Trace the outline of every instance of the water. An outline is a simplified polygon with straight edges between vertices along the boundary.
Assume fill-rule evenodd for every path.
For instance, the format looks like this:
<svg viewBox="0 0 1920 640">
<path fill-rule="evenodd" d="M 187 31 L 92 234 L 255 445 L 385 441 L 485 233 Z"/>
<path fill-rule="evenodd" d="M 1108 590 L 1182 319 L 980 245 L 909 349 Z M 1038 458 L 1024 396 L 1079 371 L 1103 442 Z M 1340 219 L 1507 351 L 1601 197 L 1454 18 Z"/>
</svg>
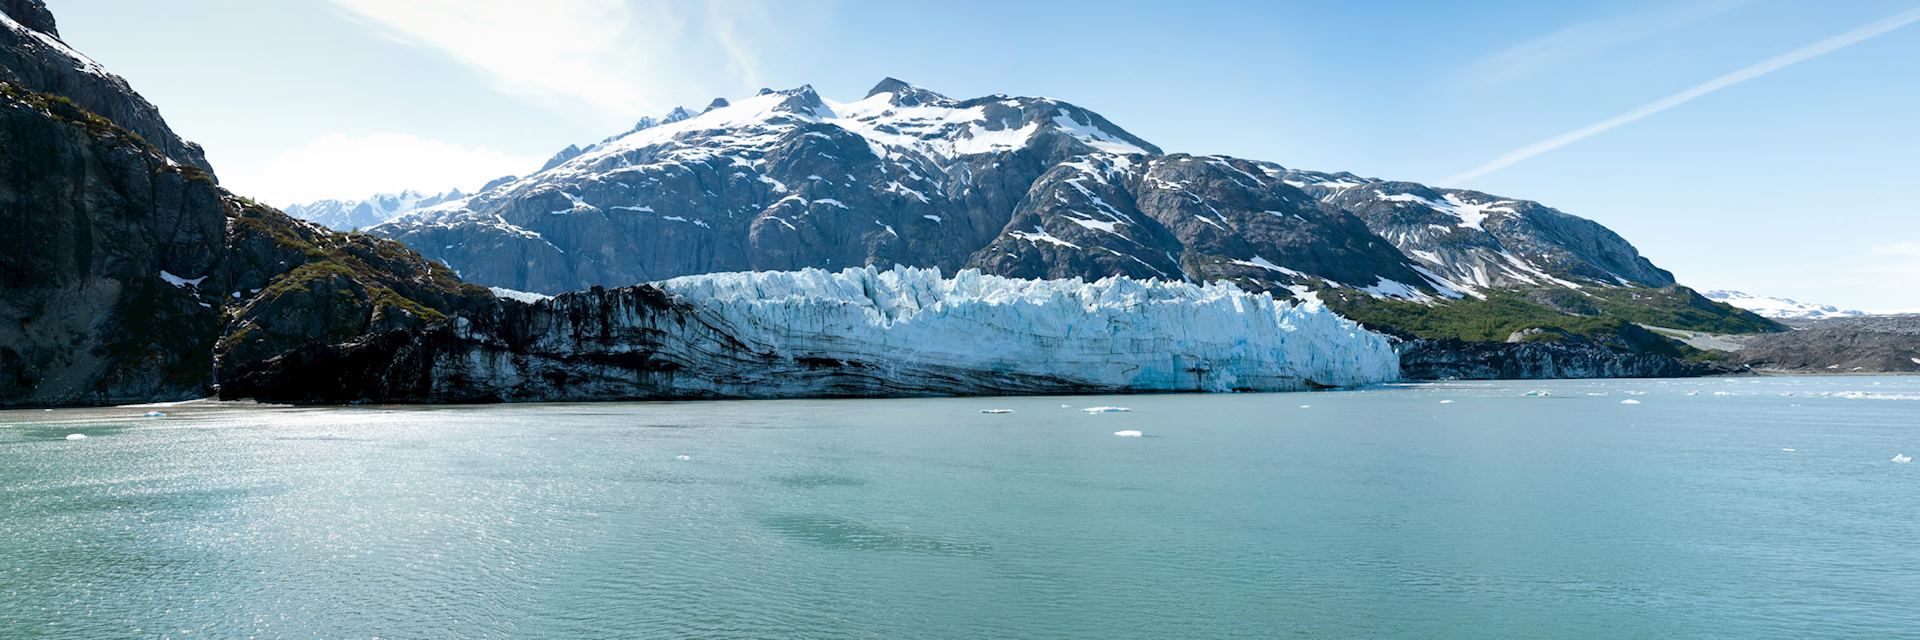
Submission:
<svg viewBox="0 0 1920 640">
<path fill-rule="evenodd" d="M 0 414 L 0 637 L 855 637 L 880 638 L 1079 637 L 1877 637 L 1920 634 L 1920 464 L 1891 463 L 1896 452 L 1920 453 L 1920 378 L 1840 377 L 1450 384 L 1306 394 L 674 403 L 310 409 L 178 406 L 162 418 L 139 418 L 148 407 Z M 1130 406 L 1131 412 L 1089 415 L 1079 407 Z"/>
</svg>

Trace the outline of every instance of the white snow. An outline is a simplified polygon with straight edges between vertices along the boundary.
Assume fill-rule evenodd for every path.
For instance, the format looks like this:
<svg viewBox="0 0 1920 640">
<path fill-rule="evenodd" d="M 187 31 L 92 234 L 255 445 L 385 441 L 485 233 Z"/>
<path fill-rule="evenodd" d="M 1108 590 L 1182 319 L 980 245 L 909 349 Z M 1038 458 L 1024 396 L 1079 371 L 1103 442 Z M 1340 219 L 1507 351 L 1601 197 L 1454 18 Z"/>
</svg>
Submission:
<svg viewBox="0 0 1920 640">
<path fill-rule="evenodd" d="M 729 335 L 755 350 L 805 357 L 883 363 L 904 375 L 918 369 L 991 372 L 1004 380 L 1030 376 L 1069 380 L 1086 387 L 1137 390 L 1282 390 L 1307 388 L 1306 382 L 1344 386 L 1392 380 L 1398 377 L 1398 360 L 1388 338 L 1365 330 L 1318 305 L 1296 305 L 1220 282 L 1205 284 L 1111 277 L 1097 281 L 1010 279 L 964 270 L 947 279 L 936 269 L 864 267 L 832 272 L 816 269 L 787 272 L 726 273 L 683 277 L 657 283 L 681 301 L 722 320 Z"/>
<path fill-rule="evenodd" d="M 1435 200 L 1414 194 L 1389 194 L 1376 190 L 1375 194 L 1379 199 L 1394 202 L 1407 202 L 1420 204 L 1436 211 L 1454 216 L 1459 219 L 1457 227 L 1485 231 L 1483 223 L 1493 212 L 1515 213 L 1511 206 L 1517 202 L 1510 200 L 1499 200 L 1487 203 L 1478 203 L 1470 201 L 1458 193 L 1444 193 L 1441 200 Z"/>
<path fill-rule="evenodd" d="M 498 287 L 488 287 L 497 298 L 510 299 L 531 304 L 544 300 L 551 299 L 552 296 Z"/>
<path fill-rule="evenodd" d="M 163 270 L 159 272 L 159 277 L 173 286 L 183 288 L 197 288 L 201 282 L 205 280 L 207 276 L 189 279 L 180 277 Z"/>
</svg>

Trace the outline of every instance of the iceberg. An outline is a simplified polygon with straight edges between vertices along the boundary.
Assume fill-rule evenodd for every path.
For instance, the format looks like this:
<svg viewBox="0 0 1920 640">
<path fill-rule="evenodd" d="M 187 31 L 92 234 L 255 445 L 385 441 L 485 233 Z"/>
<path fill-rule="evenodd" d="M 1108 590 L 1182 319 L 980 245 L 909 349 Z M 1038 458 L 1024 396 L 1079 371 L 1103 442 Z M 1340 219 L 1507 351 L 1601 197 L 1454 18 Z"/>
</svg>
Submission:
<svg viewBox="0 0 1920 640">
<path fill-rule="evenodd" d="M 1138 430 L 1123 430 L 1114 432 L 1114 435 L 1120 437 L 1132 437 L 1136 438 L 1144 436 L 1142 432 Z"/>
<path fill-rule="evenodd" d="M 66 436 L 65 439 L 71 441 L 75 441 L 88 439 L 88 436 L 83 434 L 75 433 Z"/>
<path fill-rule="evenodd" d="M 1099 406 L 1086 408 L 1081 410 L 1089 414 L 1113 413 L 1122 412 L 1130 412 L 1131 408 L 1112 406 Z"/>
</svg>

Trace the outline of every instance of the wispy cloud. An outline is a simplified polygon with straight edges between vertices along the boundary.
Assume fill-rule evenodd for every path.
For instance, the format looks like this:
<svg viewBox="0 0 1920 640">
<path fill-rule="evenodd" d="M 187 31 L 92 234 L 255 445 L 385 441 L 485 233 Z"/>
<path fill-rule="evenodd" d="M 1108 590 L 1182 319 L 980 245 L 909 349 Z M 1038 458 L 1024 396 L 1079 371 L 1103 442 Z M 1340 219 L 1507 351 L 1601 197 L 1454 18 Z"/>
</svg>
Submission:
<svg viewBox="0 0 1920 640">
<path fill-rule="evenodd" d="M 473 190 L 486 180 L 506 174 L 523 174 L 536 170 L 544 158 L 522 156 L 397 133 L 383 133 L 360 136 L 330 134 L 313 140 L 256 166 L 239 166 L 223 169 L 223 182 L 236 190 L 281 206 L 328 198 L 361 198 L 377 193 L 406 190 L 439 191 L 454 188 Z"/>
<path fill-rule="evenodd" d="M 1862 42 L 1920 21 L 1920 8 L 1911 9 L 1738 70 L 1607 119 L 1517 149 L 1470 170 L 1444 179 L 1442 184 L 1457 185 L 1523 161 L 1675 107 L 1716 91 L 1754 79 L 1800 62 Z"/>
<path fill-rule="evenodd" d="M 436 50 L 490 77 L 498 91 L 534 100 L 553 110 L 586 118 L 629 120 L 637 116 L 664 112 L 679 101 L 716 95 L 740 93 L 758 86 L 763 46 L 777 46 L 781 42 L 773 12 L 799 10 L 750 0 L 710 0 L 703 2 L 660 0 L 471 0 L 331 0 L 335 4 L 390 38 Z"/>
<path fill-rule="evenodd" d="M 1555 66 L 1597 55 L 1611 49 L 1680 28 L 1745 4 L 1750 0 L 1701 0 L 1692 2 L 1668 5 L 1577 23 L 1502 50 L 1475 61 L 1453 74 L 1456 79 L 1477 84 L 1498 84 L 1518 79 Z"/>
</svg>

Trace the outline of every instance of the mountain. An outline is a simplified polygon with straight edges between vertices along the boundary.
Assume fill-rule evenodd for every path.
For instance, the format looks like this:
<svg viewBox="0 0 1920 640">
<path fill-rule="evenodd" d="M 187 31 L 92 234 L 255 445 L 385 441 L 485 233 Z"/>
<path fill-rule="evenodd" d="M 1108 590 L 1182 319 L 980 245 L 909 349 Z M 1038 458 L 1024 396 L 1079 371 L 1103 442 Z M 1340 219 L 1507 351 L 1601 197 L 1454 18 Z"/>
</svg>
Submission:
<svg viewBox="0 0 1920 640">
<path fill-rule="evenodd" d="M 443 193 L 426 194 L 410 190 L 394 193 L 377 194 L 361 200 L 345 200 L 329 199 L 287 206 L 283 209 L 288 215 L 320 224 L 336 231 L 350 231 L 374 226 L 415 210 L 466 197 L 458 188 Z"/>
<path fill-rule="evenodd" d="M 1808 320 L 1867 316 L 1866 312 L 1854 310 L 1843 310 L 1833 306 L 1798 302 L 1790 299 L 1758 296 L 1737 291 L 1716 290 L 1704 293 L 1707 298 L 1745 309 L 1763 317 L 1787 320 Z"/>
<path fill-rule="evenodd" d="M 540 172 L 397 218 L 370 231 L 402 242 L 478 283 L 545 294 L 718 272 L 905 265 L 1024 278 L 1108 277 L 1234 283 L 1249 290 L 1323 302 L 1378 329 L 1412 340 L 1491 342 L 1561 340 L 1593 347 L 1596 359 L 1626 353 L 1684 357 L 1686 347 L 1640 328 L 1637 323 L 1713 332 L 1778 331 L 1770 321 L 1700 298 L 1604 226 L 1530 201 L 1471 191 L 1287 168 L 1271 162 L 1165 152 L 1091 111 L 1055 99 L 996 95 L 960 101 L 889 77 L 856 102 L 827 101 L 808 86 L 715 102 L 699 114 L 683 108 L 595 144 L 563 150 Z M 1637 370 L 1653 376 L 1672 372 L 1619 361 L 1599 367 L 1551 368 L 1563 375 Z"/>
<path fill-rule="evenodd" d="M 1389 341 L 1317 305 L 1292 305 L 1229 287 L 1112 278 L 1098 282 L 1013 280 L 964 271 L 944 279 L 938 271 L 902 269 L 705 276 L 609 290 L 597 287 L 546 299 L 509 293 L 505 299 L 396 242 L 361 233 L 337 233 L 226 191 L 192 157 L 199 147 L 181 141 L 170 149 L 71 98 L 0 79 L 0 207 L 0 236 L 31 240 L 0 254 L 0 407 L 119 404 L 219 396 L 285 402 L 403 402 L 992 393 L 1276 390 L 1383 381 L 1399 373 Z M 90 102 L 162 133 L 166 127 L 132 89 L 75 54 L 10 59 L 9 79 L 101 73 Z M 39 0 L 0 0 L 8 31 L 46 51 L 53 20 Z"/>
</svg>

